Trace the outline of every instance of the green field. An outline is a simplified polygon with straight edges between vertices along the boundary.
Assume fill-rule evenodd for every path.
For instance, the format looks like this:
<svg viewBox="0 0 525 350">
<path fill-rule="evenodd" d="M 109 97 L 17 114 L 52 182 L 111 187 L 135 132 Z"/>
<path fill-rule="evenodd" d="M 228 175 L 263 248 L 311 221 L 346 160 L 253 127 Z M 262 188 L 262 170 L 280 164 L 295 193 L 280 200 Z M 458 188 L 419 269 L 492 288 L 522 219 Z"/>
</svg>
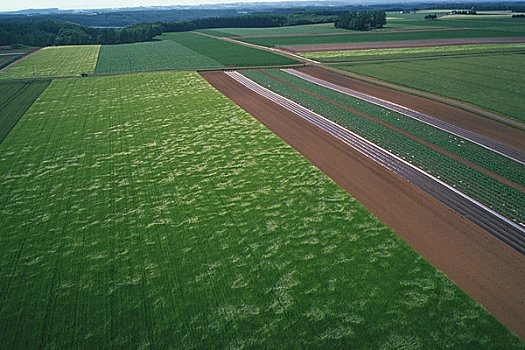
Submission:
<svg viewBox="0 0 525 350">
<path fill-rule="evenodd" d="M 382 33 L 381 31 L 369 32 L 358 32 L 342 35 L 297 36 L 293 37 L 248 38 L 238 39 L 245 42 L 270 47 L 277 47 L 297 45 L 341 44 L 350 43 L 373 42 L 405 41 L 420 40 L 455 39 L 456 38 L 489 38 L 512 37 L 520 37 L 525 36 L 525 31 L 499 30 L 494 29 L 471 29 L 451 30 L 429 31 L 403 32 Z"/>
<path fill-rule="evenodd" d="M 281 348 L 446 348 L 523 349 L 523 343 L 373 216 L 369 212 L 279 138 L 192 72 L 166 72 L 52 81 L 0 146 L 1 253 L 0 258 L 0 344 L 7 349 L 50 348 Z"/>
<path fill-rule="evenodd" d="M 462 101 L 479 106 L 486 110 L 501 114 L 525 123 L 525 116 L 523 112 L 523 101 L 525 101 L 525 54 L 508 54 L 484 56 L 444 58 L 395 62 L 348 64 L 336 66 L 342 69 L 424 91 Z"/>
<path fill-rule="evenodd" d="M 206 33 L 217 36 L 231 37 L 244 36 L 278 35 L 316 34 L 331 33 L 351 32 L 341 28 L 335 28 L 334 23 L 323 23 L 321 24 L 305 25 L 261 28 L 232 28 L 210 29 L 197 30 L 200 32 Z"/>
<path fill-rule="evenodd" d="M 38 81 L 22 82 L 0 82 L 0 145 L 5 138 L 23 115 L 45 88 L 49 85 L 50 81 L 42 80 L 36 80 Z"/>
<path fill-rule="evenodd" d="M 362 136 L 444 181 L 493 209 L 517 222 L 525 222 L 525 193 L 500 182 L 437 151 L 392 129 L 300 90 L 289 86 L 255 70 L 246 70 L 241 73 L 262 85 L 282 95 Z M 445 147 L 454 153 L 462 152 L 467 158 L 484 165 L 523 184 L 524 167 L 517 164 L 500 156 L 489 155 L 479 147 L 474 145 L 468 145 L 466 150 L 461 150 L 466 141 L 441 133 L 433 136 L 434 132 L 433 128 L 429 128 L 418 131 L 419 127 L 411 123 L 396 122 L 397 118 L 407 120 L 407 118 L 371 104 L 316 85 L 277 71 L 269 70 L 268 72 L 295 83 L 295 85 L 355 109 L 382 120 L 387 120 L 399 127 L 411 129 L 424 139 L 435 140 L 439 141 L 438 145 L 445 145 L 448 141 L 454 144 Z M 425 136 L 428 131 L 431 135 Z M 419 123 L 420 128 L 424 126 Z"/>
<path fill-rule="evenodd" d="M 447 28 L 473 28 L 509 31 L 517 31 L 525 34 L 525 20 L 521 18 L 513 18 L 509 15 L 504 16 L 486 15 L 464 16 L 442 16 L 435 20 L 430 21 L 424 20 L 425 13 L 408 14 L 404 14 L 389 12 L 387 15 L 387 24 L 384 29 L 399 30 L 412 29 Z M 429 13 L 436 13 L 440 16 L 440 10 L 435 11 L 426 11 Z"/>
<path fill-rule="evenodd" d="M 525 51 L 525 43 L 507 43 L 505 44 L 485 44 L 424 47 L 384 49 L 351 50 L 331 51 L 303 52 L 298 54 L 304 57 L 327 63 L 372 60 L 381 60 L 439 56 L 464 55 L 492 53 L 507 53 L 519 51 Z"/>
<path fill-rule="evenodd" d="M 186 70 L 210 68 L 222 68 L 222 64 L 208 57 L 194 51 L 171 40 L 148 42 L 131 44 L 109 45 L 102 45 L 100 51 L 95 73 L 106 73 L 163 70 L 173 69 Z"/>
<path fill-rule="evenodd" d="M 270 66 L 275 65 L 283 65 L 299 63 L 292 59 L 275 54 L 270 52 L 264 51 L 225 41 L 190 32 L 181 32 L 179 33 L 167 33 L 158 37 L 159 39 L 170 40 L 175 40 L 175 42 L 212 59 L 219 62 L 225 66 L 230 67 Z"/>
<path fill-rule="evenodd" d="M 18 79 L 64 76 L 78 76 L 84 72 L 89 74 L 94 72 L 99 52 L 100 45 L 85 45 L 83 46 L 69 46 L 47 47 L 0 73 L 0 79 Z"/>
<path fill-rule="evenodd" d="M 442 148 L 492 172 L 525 187 L 525 166 L 480 146 L 460 138 L 452 134 L 421 122 L 406 116 L 370 103 L 338 92 L 304 80 L 282 71 L 278 70 L 267 70 L 268 73 L 282 80 L 335 102 L 347 106 L 385 122 L 399 129 Z M 267 84 L 274 85 L 274 83 L 268 80 L 263 80 Z"/>
</svg>

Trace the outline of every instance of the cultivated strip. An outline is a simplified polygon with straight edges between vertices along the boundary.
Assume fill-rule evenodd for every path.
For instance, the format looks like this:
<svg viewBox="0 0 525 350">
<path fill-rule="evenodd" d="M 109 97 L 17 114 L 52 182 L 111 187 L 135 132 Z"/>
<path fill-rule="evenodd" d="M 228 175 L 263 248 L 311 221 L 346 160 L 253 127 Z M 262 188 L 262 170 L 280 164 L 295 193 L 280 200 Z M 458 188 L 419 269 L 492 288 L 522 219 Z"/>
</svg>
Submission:
<svg viewBox="0 0 525 350">
<path fill-rule="evenodd" d="M 323 87 L 331 89 L 339 92 L 380 106 L 404 115 L 452 134 L 474 143 L 478 145 L 508 158 L 525 166 L 525 153 L 510 147 L 486 137 L 446 122 L 428 115 L 400 105 L 392 102 L 388 101 L 369 95 L 344 87 L 340 86 L 293 69 L 281 69 L 285 72 Z"/>
<path fill-rule="evenodd" d="M 237 72 L 226 72 L 226 74 L 244 86 L 306 120 L 371 159 L 414 184 L 454 210 L 501 240 L 521 253 L 525 255 L 525 227 L 512 221 L 458 190 L 435 177 L 358 135 L 288 99 L 261 86 Z"/>
</svg>

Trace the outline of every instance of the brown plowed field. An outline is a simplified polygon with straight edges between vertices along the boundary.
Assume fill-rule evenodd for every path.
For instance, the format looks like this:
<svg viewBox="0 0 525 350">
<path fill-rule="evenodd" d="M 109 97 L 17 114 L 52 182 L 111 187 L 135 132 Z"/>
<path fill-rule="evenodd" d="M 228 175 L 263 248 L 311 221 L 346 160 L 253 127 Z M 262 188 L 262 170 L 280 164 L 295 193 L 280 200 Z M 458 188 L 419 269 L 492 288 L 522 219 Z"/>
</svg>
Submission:
<svg viewBox="0 0 525 350">
<path fill-rule="evenodd" d="M 424 29 L 402 30 L 376 31 L 363 32 L 355 31 L 350 32 L 328 33 L 322 33 L 300 34 L 292 34 L 270 35 L 248 36 L 233 36 L 229 38 L 236 39 L 261 38 L 267 38 L 290 37 L 317 36 L 347 35 L 373 34 L 394 33 L 419 32 L 436 31 L 461 30 L 469 29 L 471 28 L 434 28 L 432 29 Z"/>
<path fill-rule="evenodd" d="M 502 43 L 521 43 L 525 42 L 525 37 L 515 37 L 513 38 L 478 38 L 456 39 L 428 40 L 403 41 L 389 42 L 348 43 L 338 44 L 326 44 L 304 45 L 296 45 L 280 46 L 280 48 L 293 52 L 305 52 L 328 51 L 353 50 L 378 49 L 397 48 L 423 47 L 446 46 L 456 45 L 477 44 Z"/>
<path fill-rule="evenodd" d="M 296 69 L 318 78 L 364 93 L 410 108 L 455 125 L 487 137 L 519 150 L 525 153 L 525 132 L 515 128 L 508 126 L 497 121 L 482 117 L 474 113 L 422 97 L 410 94 L 358 80 L 317 67 L 313 66 L 307 66 Z"/>
<path fill-rule="evenodd" d="M 430 195 L 378 165 L 357 152 L 288 111 L 251 91 L 227 76 L 222 72 L 201 72 L 202 76 L 216 88 L 261 122 L 295 149 L 364 205 L 429 261 L 443 272 L 519 336 L 525 339 L 525 257 L 445 206 Z"/>
</svg>

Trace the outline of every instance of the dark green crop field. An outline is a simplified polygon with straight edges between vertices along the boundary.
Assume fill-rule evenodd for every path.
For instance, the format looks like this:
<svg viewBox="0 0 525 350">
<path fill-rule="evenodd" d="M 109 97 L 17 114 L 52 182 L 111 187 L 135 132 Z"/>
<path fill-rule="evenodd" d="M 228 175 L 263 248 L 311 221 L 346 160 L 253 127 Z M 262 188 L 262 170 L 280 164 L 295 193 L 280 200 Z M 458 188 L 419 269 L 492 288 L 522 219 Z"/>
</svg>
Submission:
<svg viewBox="0 0 525 350">
<path fill-rule="evenodd" d="M 337 65 L 338 68 L 373 77 L 382 80 L 433 93 L 479 106 L 487 110 L 507 116 L 525 123 L 525 116 L 523 112 L 523 101 L 525 101 L 525 54 L 506 54 L 498 55 L 471 57 L 442 58 L 427 60 L 410 60 L 398 62 L 368 63 Z"/>
<path fill-rule="evenodd" d="M 417 40 L 432 40 L 443 39 L 466 38 L 489 38 L 512 37 L 525 37 L 525 31 L 521 31 L 482 29 L 462 29 L 458 30 L 421 31 L 417 32 L 400 32 L 384 33 L 380 31 L 370 32 L 356 32 L 351 34 L 339 35 L 300 36 L 288 37 L 243 38 L 242 41 L 268 47 L 298 45 L 337 44 L 351 43 L 372 42 L 408 41 Z"/>
<path fill-rule="evenodd" d="M 269 52 L 236 44 L 194 33 L 188 32 L 182 32 L 180 33 L 166 33 L 159 37 L 159 39 L 165 39 L 173 40 L 177 43 L 219 62 L 225 66 L 230 67 L 270 66 L 277 65 L 284 65 L 298 63 L 298 61 Z"/>
<path fill-rule="evenodd" d="M 210 68 L 220 68 L 224 66 L 217 61 L 179 44 L 174 41 L 167 40 L 165 41 L 149 42 L 129 44 L 109 45 L 105 45 L 101 46 L 95 71 L 95 73 L 105 73 L 128 72 L 160 70 L 167 70 L 171 69 L 186 70 Z"/>
<path fill-rule="evenodd" d="M 26 111 L 40 95 L 45 88 L 49 85 L 50 81 L 42 80 L 37 81 L 19 82 L 0 82 L 0 145 L 5 138 L 23 115 Z"/>
<path fill-rule="evenodd" d="M 87 349 L 174 348 L 325 348 L 424 349 L 447 348 L 523 349 L 523 343 L 357 202 L 280 139 L 205 82 L 197 73 L 164 72 L 53 81 L 0 146 L 0 311 L 0 343 L 4 349 L 63 348 Z"/>
</svg>

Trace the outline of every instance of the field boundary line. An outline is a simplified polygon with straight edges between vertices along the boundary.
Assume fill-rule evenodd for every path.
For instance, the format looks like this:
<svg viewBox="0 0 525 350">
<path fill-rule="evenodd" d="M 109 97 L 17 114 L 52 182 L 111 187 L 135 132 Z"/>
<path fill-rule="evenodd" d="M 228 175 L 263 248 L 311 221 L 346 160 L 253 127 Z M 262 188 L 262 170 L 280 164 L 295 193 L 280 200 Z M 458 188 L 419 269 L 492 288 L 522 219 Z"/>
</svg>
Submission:
<svg viewBox="0 0 525 350">
<path fill-rule="evenodd" d="M 465 129 L 459 127 L 426 114 L 404 106 L 373 96 L 341 86 L 329 82 L 292 69 L 280 69 L 283 71 L 299 78 L 329 89 L 348 95 L 393 111 L 441 130 L 449 133 L 478 145 L 521 164 L 525 166 L 525 153 L 483 136 Z"/>
</svg>

